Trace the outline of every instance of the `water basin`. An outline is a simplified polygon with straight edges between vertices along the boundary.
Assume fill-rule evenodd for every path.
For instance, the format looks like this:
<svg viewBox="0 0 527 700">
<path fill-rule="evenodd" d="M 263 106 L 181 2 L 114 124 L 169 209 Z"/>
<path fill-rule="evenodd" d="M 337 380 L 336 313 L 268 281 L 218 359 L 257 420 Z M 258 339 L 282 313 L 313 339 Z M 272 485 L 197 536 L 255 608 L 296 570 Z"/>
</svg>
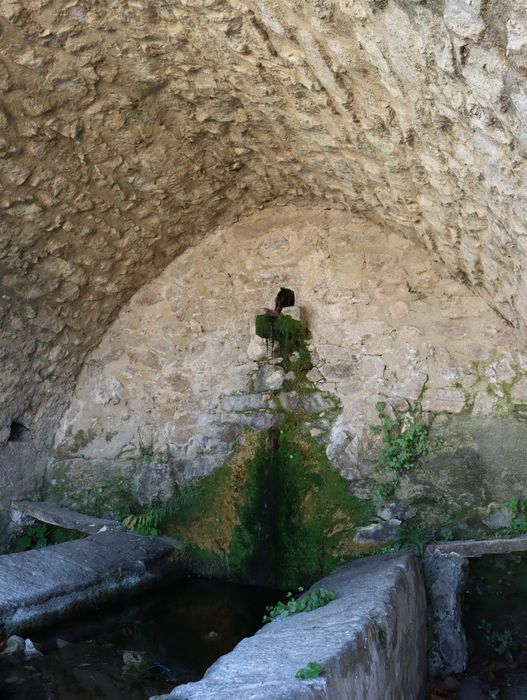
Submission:
<svg viewBox="0 0 527 700">
<path fill-rule="evenodd" d="M 152 695 L 168 692 L 176 685 L 200 679 L 208 667 L 218 658 L 231 650 L 242 638 L 252 635 L 261 625 L 266 606 L 274 603 L 282 596 L 275 590 L 202 579 L 188 579 L 111 608 L 96 610 L 87 615 L 29 635 L 37 648 L 44 655 L 23 661 L 12 658 L 0 660 L 0 699 L 5 700 L 143 700 Z"/>
</svg>

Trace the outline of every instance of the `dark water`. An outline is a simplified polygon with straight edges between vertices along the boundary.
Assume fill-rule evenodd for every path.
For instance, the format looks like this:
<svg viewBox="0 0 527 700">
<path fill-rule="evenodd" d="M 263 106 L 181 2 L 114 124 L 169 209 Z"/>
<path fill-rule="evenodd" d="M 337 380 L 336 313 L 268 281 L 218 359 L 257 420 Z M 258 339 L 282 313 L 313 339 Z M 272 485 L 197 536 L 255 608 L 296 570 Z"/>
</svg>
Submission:
<svg viewBox="0 0 527 700">
<path fill-rule="evenodd" d="M 484 690 L 484 697 L 500 700 L 527 700 L 527 554 L 512 554 L 497 556 L 488 556 L 470 561 L 469 576 L 464 597 L 463 620 L 469 644 L 469 667 L 466 674 L 480 679 Z"/>
<path fill-rule="evenodd" d="M 243 638 L 252 634 L 259 628 L 267 605 L 273 604 L 281 597 L 278 591 L 200 579 L 174 583 L 169 589 L 154 591 L 121 607 L 94 611 L 88 616 L 29 635 L 36 647 L 45 654 L 28 661 L 15 663 L 12 659 L 0 663 L 0 700 L 144 700 L 151 695 L 166 693 L 176 685 L 200 679 L 208 667 L 218 658 L 229 651 Z M 124 664 L 122 655 L 131 656 L 125 652 L 134 652 L 139 664 L 131 667 Z"/>
</svg>

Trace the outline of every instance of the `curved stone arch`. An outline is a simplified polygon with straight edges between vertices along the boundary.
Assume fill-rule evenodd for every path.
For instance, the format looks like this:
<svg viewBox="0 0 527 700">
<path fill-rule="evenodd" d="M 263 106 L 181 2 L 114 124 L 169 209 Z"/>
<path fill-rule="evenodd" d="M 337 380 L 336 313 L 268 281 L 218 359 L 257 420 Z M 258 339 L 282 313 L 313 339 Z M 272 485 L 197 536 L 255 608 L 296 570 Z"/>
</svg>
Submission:
<svg viewBox="0 0 527 700">
<path fill-rule="evenodd" d="M 334 207 L 349 208 L 379 222 L 384 221 L 443 260 L 451 274 L 475 289 L 512 324 L 520 326 L 526 315 L 525 249 L 526 171 L 525 14 L 513 1 L 484 4 L 455 0 L 438 3 L 315 1 L 192 0 L 188 2 L 93 3 L 83 0 L 66 9 L 59 3 L 26 3 L 13 0 L 0 7 L 0 184 L 2 188 L 0 231 L 0 336 L 2 352 L 0 443 L 7 441 L 12 420 L 23 416 L 30 427 L 37 451 L 45 448 L 88 350 L 92 349 L 134 291 L 161 271 L 168 262 L 217 226 L 273 202 L 324 201 Z M 0 460 L 7 465 L 18 459 L 10 448 Z"/>
</svg>

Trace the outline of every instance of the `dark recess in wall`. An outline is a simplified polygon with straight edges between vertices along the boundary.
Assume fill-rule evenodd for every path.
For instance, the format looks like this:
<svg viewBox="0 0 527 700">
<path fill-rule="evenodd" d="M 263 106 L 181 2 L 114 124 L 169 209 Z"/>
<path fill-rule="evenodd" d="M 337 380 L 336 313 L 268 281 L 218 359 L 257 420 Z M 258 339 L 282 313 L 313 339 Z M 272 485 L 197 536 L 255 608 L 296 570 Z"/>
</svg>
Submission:
<svg viewBox="0 0 527 700">
<path fill-rule="evenodd" d="M 19 420 L 14 420 L 11 424 L 10 434 L 8 440 L 10 442 L 26 442 L 30 440 L 30 433 L 29 428 L 25 425 Z"/>
<path fill-rule="evenodd" d="M 276 313 L 280 314 L 283 308 L 286 308 L 295 305 L 295 294 L 292 290 L 285 288 L 281 287 L 275 301 L 275 309 Z"/>
</svg>

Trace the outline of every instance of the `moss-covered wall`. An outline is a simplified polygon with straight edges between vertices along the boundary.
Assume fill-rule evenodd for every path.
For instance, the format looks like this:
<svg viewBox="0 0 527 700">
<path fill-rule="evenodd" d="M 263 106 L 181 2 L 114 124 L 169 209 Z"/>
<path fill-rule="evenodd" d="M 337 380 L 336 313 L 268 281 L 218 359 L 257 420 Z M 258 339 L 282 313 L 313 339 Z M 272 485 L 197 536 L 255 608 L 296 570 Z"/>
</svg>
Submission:
<svg viewBox="0 0 527 700">
<path fill-rule="evenodd" d="M 245 436 L 234 458 L 202 480 L 192 500 L 165 524 L 165 532 L 185 541 L 194 560 L 224 571 L 232 578 L 282 588 L 292 588 L 308 584 L 366 548 L 353 541 L 356 527 L 370 522 L 373 511 L 372 503 L 350 495 L 347 481 L 331 466 L 323 448 L 311 437 L 298 416 L 285 413 L 280 427 L 260 433 L 252 431 Z"/>
<path fill-rule="evenodd" d="M 478 297 L 450 278 L 415 246 L 345 214 L 312 211 L 299 222 L 298 211 L 282 210 L 275 220 L 266 212 L 224 230 L 179 259 L 133 300 L 87 363 L 55 443 L 55 455 L 48 466 L 44 495 L 86 511 L 102 514 L 148 511 L 190 484 L 221 478 L 223 466 L 236 458 L 251 431 L 263 435 L 291 416 L 302 425 L 302 433 L 346 480 L 352 496 L 373 503 L 372 530 L 355 533 L 356 546 L 390 541 L 401 524 L 421 525 L 431 537 L 461 524 L 466 532 L 489 527 L 510 498 L 527 496 L 527 352 L 523 340 Z M 429 450 L 391 486 L 393 475 L 377 464 L 383 438 L 369 429 L 379 421 L 374 408 L 379 401 L 405 422 L 412 412 L 420 413 L 430 430 Z M 236 554 L 236 542 L 255 543 L 256 512 L 267 513 L 256 496 L 242 495 L 230 505 L 233 489 L 221 488 L 210 511 L 222 519 L 229 508 L 228 533 L 215 548 L 224 570 L 232 575 L 250 565 Z M 257 470 L 256 452 L 245 459 L 244 478 L 261 500 L 284 473 L 273 474 L 271 461 Z M 282 284 L 294 290 L 298 305 L 294 317 L 261 310 L 263 305 L 271 308 Z M 202 276 L 202 258 L 214 259 L 218 272 Z M 296 317 L 306 321 L 312 334 L 295 332 Z M 210 563 L 194 537 L 194 551 Z M 247 246 L 247 226 L 251 227 L 251 247 Z M 308 546 L 295 536 L 296 547 Z M 272 455 L 280 459 L 281 446 Z"/>
</svg>

